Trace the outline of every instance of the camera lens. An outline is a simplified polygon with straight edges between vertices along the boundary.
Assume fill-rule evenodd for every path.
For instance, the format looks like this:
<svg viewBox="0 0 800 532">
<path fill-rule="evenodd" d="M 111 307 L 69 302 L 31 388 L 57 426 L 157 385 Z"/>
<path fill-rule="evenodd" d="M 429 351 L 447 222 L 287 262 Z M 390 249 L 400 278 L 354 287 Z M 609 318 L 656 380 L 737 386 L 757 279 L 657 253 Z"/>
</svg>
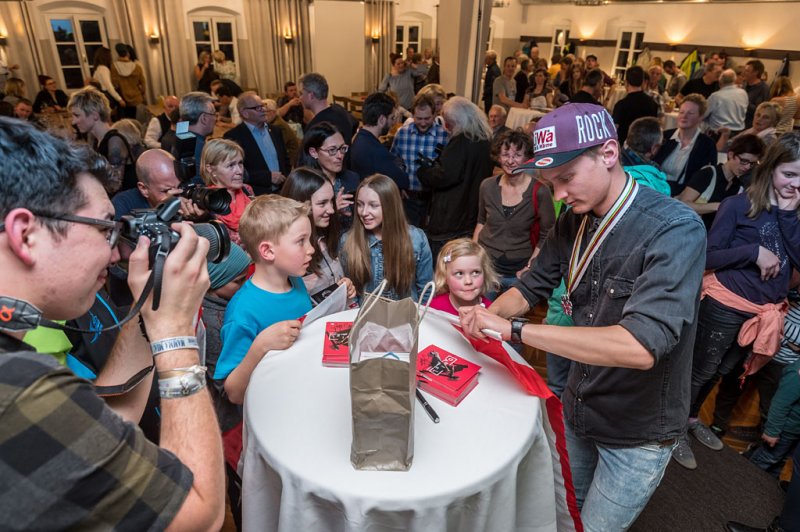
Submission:
<svg viewBox="0 0 800 532">
<path fill-rule="evenodd" d="M 201 187 L 191 189 L 187 197 L 200 208 L 207 211 L 222 215 L 231 214 L 230 205 L 232 198 L 226 189 L 216 189 Z"/>
<path fill-rule="evenodd" d="M 196 233 L 210 242 L 207 258 L 208 262 L 218 263 L 226 259 L 230 251 L 231 242 L 229 234 L 227 229 L 222 222 L 215 220 L 208 223 L 199 223 L 192 226 Z"/>
</svg>

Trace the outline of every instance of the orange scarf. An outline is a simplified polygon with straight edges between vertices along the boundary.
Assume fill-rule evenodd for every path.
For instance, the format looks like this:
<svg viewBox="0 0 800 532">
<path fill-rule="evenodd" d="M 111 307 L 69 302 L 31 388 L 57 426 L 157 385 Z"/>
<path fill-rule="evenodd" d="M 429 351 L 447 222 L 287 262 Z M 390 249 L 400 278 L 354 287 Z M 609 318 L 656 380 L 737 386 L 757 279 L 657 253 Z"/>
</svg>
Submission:
<svg viewBox="0 0 800 532">
<path fill-rule="evenodd" d="M 772 356 L 779 350 L 783 333 L 784 318 L 788 311 L 788 304 L 785 300 L 776 304 L 771 303 L 760 305 L 751 302 L 729 290 L 720 283 L 713 272 L 707 272 L 703 278 L 701 298 L 707 295 L 712 297 L 717 301 L 729 307 L 756 315 L 743 323 L 739 332 L 737 340 L 740 346 L 746 346 L 752 343 L 752 355 L 745 363 L 745 376 L 754 374 L 769 361 Z"/>
</svg>

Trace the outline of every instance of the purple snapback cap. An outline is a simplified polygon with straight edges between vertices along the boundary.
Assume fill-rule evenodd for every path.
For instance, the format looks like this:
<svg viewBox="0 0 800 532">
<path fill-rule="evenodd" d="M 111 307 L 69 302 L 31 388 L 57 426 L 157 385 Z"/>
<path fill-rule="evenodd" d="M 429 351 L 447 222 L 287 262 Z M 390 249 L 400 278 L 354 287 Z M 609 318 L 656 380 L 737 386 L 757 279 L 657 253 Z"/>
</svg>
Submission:
<svg viewBox="0 0 800 532">
<path fill-rule="evenodd" d="M 589 148 L 603 144 L 608 140 L 617 138 L 617 132 L 612 118 L 605 107 L 592 104 L 568 103 L 542 117 L 538 122 L 533 132 L 534 157 L 516 168 L 514 173 L 535 169 L 544 169 L 557 167 L 571 161 Z"/>
</svg>

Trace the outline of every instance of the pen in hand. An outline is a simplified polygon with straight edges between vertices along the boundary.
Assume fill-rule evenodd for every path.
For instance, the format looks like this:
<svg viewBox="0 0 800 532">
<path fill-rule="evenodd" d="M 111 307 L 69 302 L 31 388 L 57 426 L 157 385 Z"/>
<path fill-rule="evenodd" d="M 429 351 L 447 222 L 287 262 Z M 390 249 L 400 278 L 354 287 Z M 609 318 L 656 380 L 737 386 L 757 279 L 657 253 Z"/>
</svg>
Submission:
<svg viewBox="0 0 800 532">
<path fill-rule="evenodd" d="M 416 389 L 416 396 L 419 401 L 431 419 L 435 423 L 439 423 L 440 419 L 435 411 L 427 401 L 422 394 L 419 389 Z"/>
</svg>

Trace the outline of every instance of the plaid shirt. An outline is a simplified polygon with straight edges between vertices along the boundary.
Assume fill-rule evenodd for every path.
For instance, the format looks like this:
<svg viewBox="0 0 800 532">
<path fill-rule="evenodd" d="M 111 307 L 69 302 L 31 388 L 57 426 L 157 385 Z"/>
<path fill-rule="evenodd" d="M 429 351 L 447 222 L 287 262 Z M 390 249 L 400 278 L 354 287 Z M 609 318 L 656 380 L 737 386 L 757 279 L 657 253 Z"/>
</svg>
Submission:
<svg viewBox="0 0 800 532">
<path fill-rule="evenodd" d="M 436 120 L 426 133 L 420 133 L 415 123 L 412 121 L 402 126 L 397 132 L 392 145 L 391 152 L 400 157 L 405 161 L 410 184 L 409 190 L 420 191 L 423 187 L 417 177 L 418 165 L 416 161 L 420 152 L 427 157 L 432 158 L 436 156 L 434 151 L 437 145 L 446 144 L 448 137 L 447 131 Z"/>
<path fill-rule="evenodd" d="M 162 530 L 168 526 L 178 512 L 193 482 L 193 474 L 174 455 L 149 442 L 138 428 L 120 418 L 95 393 L 90 383 L 77 377 L 49 356 L 28 352 L 0 352 L 0 511 L 6 527 L 24 530 Z"/>
</svg>

